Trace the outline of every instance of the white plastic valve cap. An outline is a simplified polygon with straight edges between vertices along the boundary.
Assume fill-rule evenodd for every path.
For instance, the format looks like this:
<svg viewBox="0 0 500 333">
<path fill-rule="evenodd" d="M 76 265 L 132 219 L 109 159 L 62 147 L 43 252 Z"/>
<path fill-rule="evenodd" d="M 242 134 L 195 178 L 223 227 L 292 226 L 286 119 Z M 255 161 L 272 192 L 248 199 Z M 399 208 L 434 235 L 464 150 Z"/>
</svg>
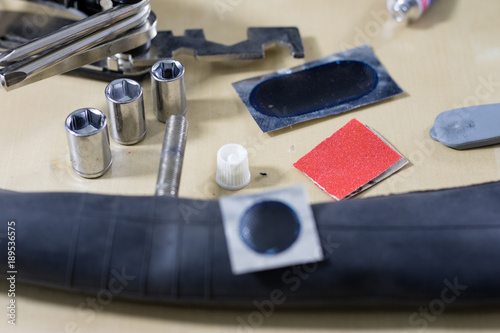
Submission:
<svg viewBox="0 0 500 333">
<path fill-rule="evenodd" d="M 251 176 L 250 174 L 247 150 L 242 145 L 231 143 L 223 146 L 218 150 L 217 157 L 217 166 L 216 181 L 218 185 L 227 190 L 238 190 L 249 184 Z"/>
</svg>

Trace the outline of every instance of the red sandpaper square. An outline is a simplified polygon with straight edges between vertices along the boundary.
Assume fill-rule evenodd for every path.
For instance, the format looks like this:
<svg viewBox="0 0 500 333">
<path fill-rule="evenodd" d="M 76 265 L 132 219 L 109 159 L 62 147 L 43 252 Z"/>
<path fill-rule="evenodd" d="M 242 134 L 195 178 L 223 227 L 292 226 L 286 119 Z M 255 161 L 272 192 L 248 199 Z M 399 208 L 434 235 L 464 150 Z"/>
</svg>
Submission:
<svg viewBox="0 0 500 333">
<path fill-rule="evenodd" d="M 339 201 L 379 176 L 404 157 L 396 151 L 371 130 L 357 120 L 352 118 L 346 125 L 322 142 L 311 151 L 296 162 L 294 166 L 305 174 L 322 189 L 335 199 Z"/>
</svg>

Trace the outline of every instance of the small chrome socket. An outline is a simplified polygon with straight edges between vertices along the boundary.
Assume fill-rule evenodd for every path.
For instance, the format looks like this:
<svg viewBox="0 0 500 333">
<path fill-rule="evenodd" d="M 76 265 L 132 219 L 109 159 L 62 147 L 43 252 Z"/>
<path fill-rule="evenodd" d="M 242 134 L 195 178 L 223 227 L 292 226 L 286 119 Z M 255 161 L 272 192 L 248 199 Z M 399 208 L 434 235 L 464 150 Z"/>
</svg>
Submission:
<svg viewBox="0 0 500 333">
<path fill-rule="evenodd" d="M 133 80 L 127 79 L 118 79 L 111 82 L 105 89 L 105 95 L 107 100 L 110 123 L 110 127 L 111 137 L 118 143 L 124 145 L 132 145 L 141 141 L 146 136 L 146 124 L 144 108 L 143 90 L 140 84 Z"/>
<path fill-rule="evenodd" d="M 151 85 L 154 113 L 157 119 L 162 122 L 166 122 L 170 115 L 185 115 L 187 110 L 186 96 L 185 91 L 185 82 L 184 78 L 185 70 L 183 65 L 179 62 L 175 60 L 165 60 L 155 63 L 151 69 Z"/>
<path fill-rule="evenodd" d="M 65 125 L 69 147 L 72 166 L 75 172 L 82 177 L 87 178 L 96 178 L 104 175 L 111 166 L 112 162 L 112 158 L 107 127 L 107 118 L 101 111 L 91 108 L 85 108 L 74 111 L 66 118 Z"/>
</svg>

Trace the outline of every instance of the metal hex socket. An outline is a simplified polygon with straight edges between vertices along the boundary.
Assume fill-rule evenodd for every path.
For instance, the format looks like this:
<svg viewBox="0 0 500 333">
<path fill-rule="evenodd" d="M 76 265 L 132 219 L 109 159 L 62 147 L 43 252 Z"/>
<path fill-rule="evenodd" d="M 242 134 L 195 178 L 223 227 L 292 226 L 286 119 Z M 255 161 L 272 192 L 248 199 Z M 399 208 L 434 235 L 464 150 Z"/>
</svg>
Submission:
<svg viewBox="0 0 500 333">
<path fill-rule="evenodd" d="M 87 178 L 96 178 L 102 176 L 110 167 L 112 163 L 112 158 L 108 133 L 106 116 L 99 110 L 91 108 L 85 108 L 74 111 L 66 118 L 65 125 L 69 147 L 72 166 L 75 172 L 82 177 Z"/>
<path fill-rule="evenodd" d="M 151 84 L 154 112 L 157 119 L 162 122 L 166 122 L 170 115 L 185 115 L 187 110 L 186 96 L 185 91 L 185 82 L 184 77 L 185 71 L 184 67 L 180 62 L 173 60 L 165 60 L 155 63 L 151 69 Z"/>
<path fill-rule="evenodd" d="M 146 126 L 143 95 L 143 90 L 140 84 L 133 80 L 127 79 L 118 79 L 111 82 L 106 88 L 105 93 L 107 101 L 110 120 L 110 130 L 112 138 L 121 145 L 131 145 L 141 141 L 145 137 L 146 131 Z"/>
</svg>

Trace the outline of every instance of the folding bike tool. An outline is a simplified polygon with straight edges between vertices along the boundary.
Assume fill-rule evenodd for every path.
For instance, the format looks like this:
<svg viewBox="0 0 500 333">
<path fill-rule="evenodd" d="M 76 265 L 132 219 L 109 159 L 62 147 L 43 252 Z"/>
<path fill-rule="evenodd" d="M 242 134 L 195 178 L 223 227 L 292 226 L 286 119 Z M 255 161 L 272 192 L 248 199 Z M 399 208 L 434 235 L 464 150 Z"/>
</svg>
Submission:
<svg viewBox="0 0 500 333">
<path fill-rule="evenodd" d="M 171 31 L 156 31 L 157 16 L 151 11 L 149 0 L 136 1 L 132 0 L 107 1 L 89 0 L 58 0 L 54 1 L 32 0 L 30 1 L 58 8 L 82 17 L 81 21 L 74 21 L 53 16 L 45 18 L 43 24 L 35 19 L 37 14 L 17 12 L 0 11 L 0 81 L 3 88 L 8 91 L 60 74 L 72 71 L 77 75 L 104 80 L 110 80 L 123 77 L 137 78 L 147 75 L 152 65 L 160 60 L 171 59 L 179 53 L 190 53 L 198 60 L 219 61 L 257 59 L 264 58 L 265 49 L 276 46 L 289 48 L 293 57 L 304 58 L 304 49 L 298 29 L 293 27 L 275 28 L 248 28 L 248 40 L 229 46 L 205 40 L 202 29 L 186 30 L 185 36 L 174 36 Z M 29 22 L 37 22 L 36 28 L 30 27 Z"/>
</svg>

